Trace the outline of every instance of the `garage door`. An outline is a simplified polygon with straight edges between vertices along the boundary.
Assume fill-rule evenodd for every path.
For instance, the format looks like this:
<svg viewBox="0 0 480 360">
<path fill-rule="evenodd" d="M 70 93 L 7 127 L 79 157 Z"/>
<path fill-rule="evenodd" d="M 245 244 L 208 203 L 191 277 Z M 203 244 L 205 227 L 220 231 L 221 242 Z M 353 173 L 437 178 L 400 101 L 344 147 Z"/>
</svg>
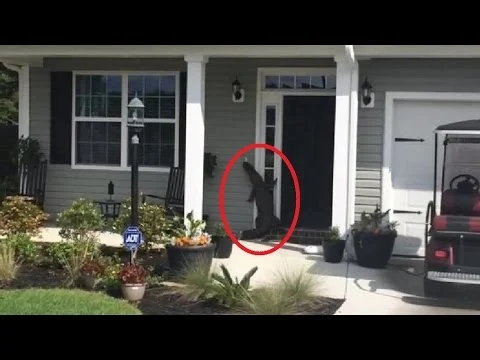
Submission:
<svg viewBox="0 0 480 360">
<path fill-rule="evenodd" d="M 428 203 L 432 199 L 434 166 L 433 162 L 434 154 L 434 137 L 433 130 L 440 125 L 458 121 L 480 118 L 480 103 L 443 101 L 417 101 L 408 100 L 404 101 L 395 101 L 394 108 L 392 150 L 392 160 L 391 164 L 393 192 L 392 197 L 394 213 L 392 215 L 392 219 L 398 222 L 398 236 L 394 250 L 394 255 L 411 256 L 424 256 L 424 228 L 426 208 Z M 443 147 L 439 147 L 440 160 L 443 159 Z M 439 161 L 439 171 L 441 168 L 441 161 Z M 439 173 L 439 184 L 441 178 Z M 436 198 L 439 199 L 439 192 Z"/>
</svg>

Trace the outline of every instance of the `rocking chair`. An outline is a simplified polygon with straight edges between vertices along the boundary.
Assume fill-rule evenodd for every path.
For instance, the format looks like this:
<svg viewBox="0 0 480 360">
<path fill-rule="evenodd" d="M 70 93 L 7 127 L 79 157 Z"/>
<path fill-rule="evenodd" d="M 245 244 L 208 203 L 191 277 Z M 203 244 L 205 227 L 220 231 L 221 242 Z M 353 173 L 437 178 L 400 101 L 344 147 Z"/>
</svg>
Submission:
<svg viewBox="0 0 480 360">
<path fill-rule="evenodd" d="M 160 196 L 151 194 L 147 194 L 141 193 L 142 203 L 146 203 L 147 198 L 150 198 L 163 200 L 164 204 L 163 204 L 167 210 L 172 216 L 177 215 L 183 215 L 184 209 L 184 190 L 185 170 L 179 167 L 171 167 L 165 196 Z"/>
<path fill-rule="evenodd" d="M 45 192 L 48 160 L 44 160 L 33 163 L 29 163 L 21 162 L 19 165 L 18 172 L 19 184 L 18 195 L 31 198 L 33 203 L 40 207 L 42 209 L 44 208 Z"/>
</svg>

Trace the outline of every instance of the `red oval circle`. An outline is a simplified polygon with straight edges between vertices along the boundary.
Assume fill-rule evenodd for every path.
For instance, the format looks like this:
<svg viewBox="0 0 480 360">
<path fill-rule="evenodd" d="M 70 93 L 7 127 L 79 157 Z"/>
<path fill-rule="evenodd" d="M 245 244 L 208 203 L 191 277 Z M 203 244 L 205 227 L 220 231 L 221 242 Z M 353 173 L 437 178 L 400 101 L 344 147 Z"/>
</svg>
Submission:
<svg viewBox="0 0 480 360">
<path fill-rule="evenodd" d="M 254 255 L 266 255 L 271 254 L 278 250 L 290 239 L 297 224 L 300 211 L 300 188 L 297 175 L 292 165 L 283 152 L 275 147 L 268 144 L 259 144 L 253 143 L 242 148 L 230 159 L 223 173 L 219 190 L 219 206 L 220 216 L 226 232 L 230 238 L 239 248 L 248 253 Z M 258 148 L 266 149 L 272 151 L 281 157 L 282 161 L 287 165 L 293 180 L 295 191 L 295 210 L 292 222 L 286 234 L 280 242 L 274 247 L 265 251 L 254 251 L 242 245 L 233 233 L 228 223 L 225 211 L 225 201 L 224 196 L 226 183 L 230 172 L 235 163 L 242 155 L 251 150 L 257 149 Z"/>
</svg>

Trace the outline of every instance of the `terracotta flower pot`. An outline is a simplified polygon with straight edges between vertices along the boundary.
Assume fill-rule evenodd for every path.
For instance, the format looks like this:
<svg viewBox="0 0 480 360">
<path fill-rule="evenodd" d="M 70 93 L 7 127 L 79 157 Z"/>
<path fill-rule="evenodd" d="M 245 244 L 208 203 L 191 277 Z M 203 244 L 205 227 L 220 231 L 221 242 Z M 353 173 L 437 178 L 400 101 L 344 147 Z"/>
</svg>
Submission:
<svg viewBox="0 0 480 360">
<path fill-rule="evenodd" d="M 133 302 L 142 300 L 144 296 L 146 288 L 146 284 L 122 284 L 121 287 L 123 296 L 126 300 L 131 301 Z"/>
</svg>

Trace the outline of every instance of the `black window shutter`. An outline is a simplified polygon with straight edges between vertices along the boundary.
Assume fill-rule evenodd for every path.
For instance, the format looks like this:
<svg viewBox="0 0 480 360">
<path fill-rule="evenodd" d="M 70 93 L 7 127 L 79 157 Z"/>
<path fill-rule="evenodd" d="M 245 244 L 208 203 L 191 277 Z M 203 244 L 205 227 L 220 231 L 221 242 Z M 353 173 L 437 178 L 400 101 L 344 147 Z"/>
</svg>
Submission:
<svg viewBox="0 0 480 360">
<path fill-rule="evenodd" d="M 50 162 L 53 164 L 71 164 L 71 148 L 72 114 L 72 72 L 51 72 L 51 107 L 50 140 Z"/>
<path fill-rule="evenodd" d="M 180 72 L 180 83 L 179 106 L 180 106 L 179 113 L 179 166 L 184 169 L 185 166 L 185 154 L 186 132 L 186 116 L 187 94 L 187 72 Z"/>
</svg>

